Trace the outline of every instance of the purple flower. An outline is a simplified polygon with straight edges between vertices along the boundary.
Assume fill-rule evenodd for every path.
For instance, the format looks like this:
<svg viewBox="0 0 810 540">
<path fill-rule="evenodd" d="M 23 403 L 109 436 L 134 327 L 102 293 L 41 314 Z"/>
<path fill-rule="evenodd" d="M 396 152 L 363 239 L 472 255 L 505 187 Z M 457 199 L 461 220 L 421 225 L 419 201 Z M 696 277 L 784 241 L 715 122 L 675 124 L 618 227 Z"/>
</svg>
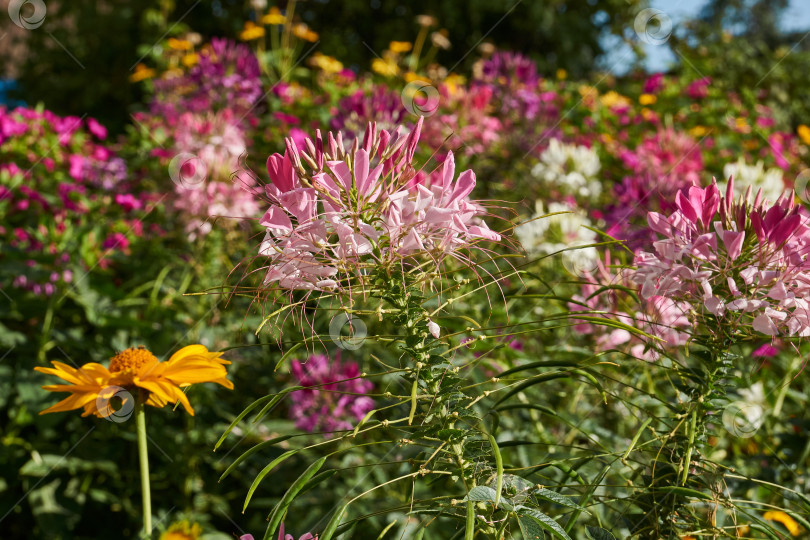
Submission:
<svg viewBox="0 0 810 540">
<path fill-rule="evenodd" d="M 337 111 L 331 122 L 331 129 L 343 131 L 344 137 L 353 138 L 361 133 L 370 122 L 376 122 L 378 129 L 389 130 L 395 128 L 406 120 L 408 113 L 402 103 L 402 99 L 399 93 L 382 86 L 376 86 L 371 93 L 360 90 L 340 100 Z"/>
<path fill-rule="evenodd" d="M 492 57 L 484 61 L 481 68 L 480 80 L 486 83 L 511 86 L 520 85 L 531 87 L 535 87 L 539 79 L 535 62 L 529 58 L 519 53 L 504 51 L 495 52 Z"/>
<path fill-rule="evenodd" d="M 708 77 L 704 77 L 694 81 L 687 86 L 686 92 L 689 97 L 693 99 L 699 99 L 704 98 L 708 96 L 708 87 L 711 83 L 711 79 Z"/>
<path fill-rule="evenodd" d="M 359 365 L 354 362 L 342 362 L 337 358 L 331 361 L 326 355 L 312 355 L 304 362 L 294 360 L 291 365 L 291 373 L 300 386 L 309 387 L 294 393 L 289 413 L 298 428 L 309 432 L 322 431 L 326 432 L 351 429 L 354 423 L 360 420 L 374 408 L 374 401 L 365 395 L 373 389 L 373 383 L 360 377 Z"/>
<path fill-rule="evenodd" d="M 643 86 L 643 92 L 650 94 L 655 94 L 663 88 L 664 84 L 664 73 L 655 73 L 648 78 L 645 82 Z"/>
</svg>

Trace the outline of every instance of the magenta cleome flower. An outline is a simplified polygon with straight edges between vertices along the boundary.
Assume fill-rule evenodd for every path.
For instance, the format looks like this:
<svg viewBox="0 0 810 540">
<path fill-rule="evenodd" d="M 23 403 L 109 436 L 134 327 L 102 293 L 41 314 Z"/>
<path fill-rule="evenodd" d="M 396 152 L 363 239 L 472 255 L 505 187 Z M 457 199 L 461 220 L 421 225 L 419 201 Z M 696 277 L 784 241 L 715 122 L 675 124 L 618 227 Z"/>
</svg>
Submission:
<svg viewBox="0 0 810 540">
<path fill-rule="evenodd" d="M 373 382 L 362 378 L 358 365 L 354 362 L 341 362 L 339 358 L 331 360 L 325 355 L 313 355 L 303 362 L 294 359 L 291 364 L 291 373 L 300 385 L 308 388 L 294 392 L 291 398 L 292 403 L 289 413 L 298 428 L 310 432 L 320 431 L 327 432 L 350 429 L 375 407 L 373 399 L 365 395 L 373 390 Z"/>
<path fill-rule="evenodd" d="M 632 279 L 641 286 L 641 294 L 645 299 L 662 296 L 676 302 L 689 302 L 696 322 L 710 322 L 713 332 L 729 332 L 736 335 L 749 335 L 751 330 L 771 336 L 810 336 L 810 214 L 804 207 L 796 206 L 792 192 L 787 192 L 774 203 L 762 200 L 761 190 L 751 203 L 751 188 L 737 203 L 733 201 L 733 178 L 723 198 L 715 183 L 706 188 L 693 187 L 680 191 L 676 198 L 676 210 L 668 216 L 651 211 L 648 216 L 649 227 L 663 238 L 654 243 L 654 253 L 640 251 L 636 258 L 637 269 Z M 712 323 L 722 320 L 722 325 Z"/>
</svg>

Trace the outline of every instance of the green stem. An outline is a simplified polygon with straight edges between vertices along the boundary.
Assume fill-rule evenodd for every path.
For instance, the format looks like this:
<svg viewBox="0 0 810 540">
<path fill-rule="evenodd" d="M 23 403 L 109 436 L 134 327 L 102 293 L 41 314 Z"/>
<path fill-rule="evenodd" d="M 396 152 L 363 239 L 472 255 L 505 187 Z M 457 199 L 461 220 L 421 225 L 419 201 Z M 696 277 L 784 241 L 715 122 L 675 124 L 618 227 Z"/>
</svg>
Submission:
<svg viewBox="0 0 810 540">
<path fill-rule="evenodd" d="M 475 504 L 472 500 L 467 501 L 466 511 L 467 509 L 466 516 L 465 540 L 471 540 L 474 538 L 475 530 Z"/>
<path fill-rule="evenodd" d="M 145 406 L 139 403 L 136 407 L 137 432 L 142 494 L 142 499 L 143 521 L 144 525 L 143 534 L 143 538 L 151 538 L 152 526 L 151 520 L 152 516 L 151 507 L 151 500 L 148 457 L 146 425 L 145 418 Z"/>
<path fill-rule="evenodd" d="M 687 450 L 682 475 L 682 485 L 686 485 L 694 446 L 694 443 L 697 426 L 697 406 L 695 406 L 692 411 L 689 427 L 689 437 Z"/>
</svg>

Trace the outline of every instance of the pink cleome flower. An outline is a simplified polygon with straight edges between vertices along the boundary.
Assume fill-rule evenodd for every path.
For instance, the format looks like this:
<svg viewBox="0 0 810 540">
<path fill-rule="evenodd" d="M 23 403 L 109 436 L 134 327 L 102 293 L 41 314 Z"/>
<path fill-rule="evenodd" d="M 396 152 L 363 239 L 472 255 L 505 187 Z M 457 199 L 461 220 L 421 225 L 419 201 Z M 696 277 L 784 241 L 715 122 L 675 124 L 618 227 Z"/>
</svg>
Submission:
<svg viewBox="0 0 810 540">
<path fill-rule="evenodd" d="M 264 285 L 289 290 L 335 291 L 342 289 L 345 283 L 376 268 L 406 265 L 418 259 L 431 258 L 439 265 L 448 256 L 464 261 L 479 240 L 501 240 L 480 218 L 485 208 L 467 198 L 476 184 L 475 175 L 470 169 L 455 177 L 455 161 L 450 153 L 440 170 L 427 174 L 415 170 L 413 162 L 422 123 L 421 118 L 412 132 L 405 134 L 401 128 L 391 132 L 377 129 L 376 124 L 369 124 L 362 142 L 357 138 L 349 151 L 344 148 L 342 135 L 328 135 L 326 149 L 319 131 L 314 142 L 307 138 L 307 153 L 300 153 L 292 140 L 287 139 L 287 153 L 270 155 L 266 166 L 272 183 L 265 185 L 265 198 L 271 204 L 259 222 L 268 229 L 258 252 L 266 258 Z"/>
<path fill-rule="evenodd" d="M 677 209 L 668 216 L 653 212 L 648 213 L 649 227 L 663 238 L 654 243 L 654 253 L 640 251 L 636 257 L 637 268 L 632 279 L 640 285 L 643 299 L 662 296 L 676 302 L 688 302 L 698 320 L 709 324 L 713 333 L 727 332 L 736 335 L 749 335 L 749 329 L 771 336 L 810 336 L 810 214 L 804 207 L 796 206 L 792 192 L 787 192 L 774 203 L 762 200 L 761 190 L 751 203 L 751 189 L 737 202 L 733 202 L 733 179 L 730 179 L 725 198 L 721 195 L 715 183 L 704 189 L 694 186 L 679 192 L 675 200 Z"/>
</svg>

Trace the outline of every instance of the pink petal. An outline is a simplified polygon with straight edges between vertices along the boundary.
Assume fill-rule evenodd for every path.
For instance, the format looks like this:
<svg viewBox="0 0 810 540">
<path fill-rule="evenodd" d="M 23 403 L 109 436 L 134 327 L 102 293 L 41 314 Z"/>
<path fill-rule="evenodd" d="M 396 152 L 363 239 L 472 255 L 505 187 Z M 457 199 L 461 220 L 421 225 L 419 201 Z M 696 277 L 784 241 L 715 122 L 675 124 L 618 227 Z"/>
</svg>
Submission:
<svg viewBox="0 0 810 540">
<path fill-rule="evenodd" d="M 740 256 L 742 249 L 743 242 L 745 238 L 745 233 L 743 232 L 724 231 L 723 236 L 723 241 L 726 247 L 729 259 L 735 259 Z"/>
<path fill-rule="evenodd" d="M 450 203 L 454 202 L 467 197 L 476 185 L 476 178 L 474 172 L 471 170 L 467 170 L 460 174 L 455 186 Z"/>
<path fill-rule="evenodd" d="M 755 330 L 764 334 L 773 336 L 777 334 L 777 329 L 775 325 L 768 316 L 764 314 L 759 314 L 754 320 L 752 325 Z"/>
<path fill-rule="evenodd" d="M 261 225 L 268 228 L 277 229 L 287 232 L 292 231 L 292 222 L 286 213 L 279 207 L 275 205 L 271 205 L 260 221 Z"/>
<path fill-rule="evenodd" d="M 493 231 L 487 227 L 477 226 L 470 226 L 468 229 L 468 235 L 472 237 L 479 238 L 483 238 L 492 241 L 501 241 L 501 235 Z"/>
</svg>

